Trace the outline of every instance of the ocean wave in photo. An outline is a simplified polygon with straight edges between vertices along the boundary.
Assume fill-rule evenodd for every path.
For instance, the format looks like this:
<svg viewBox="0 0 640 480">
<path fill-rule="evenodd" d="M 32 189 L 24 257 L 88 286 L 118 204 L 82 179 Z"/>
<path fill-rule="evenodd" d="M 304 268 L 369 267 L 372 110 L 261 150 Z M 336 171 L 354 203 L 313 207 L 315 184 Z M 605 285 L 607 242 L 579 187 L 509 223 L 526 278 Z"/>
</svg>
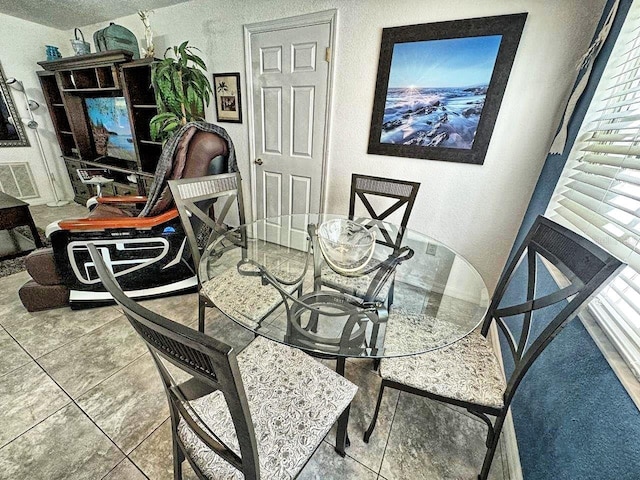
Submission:
<svg viewBox="0 0 640 480">
<path fill-rule="evenodd" d="M 465 149 L 472 148 L 479 121 L 486 98 L 487 85 L 465 88 L 388 88 L 380 142 L 388 144 L 411 145 Z"/>
</svg>

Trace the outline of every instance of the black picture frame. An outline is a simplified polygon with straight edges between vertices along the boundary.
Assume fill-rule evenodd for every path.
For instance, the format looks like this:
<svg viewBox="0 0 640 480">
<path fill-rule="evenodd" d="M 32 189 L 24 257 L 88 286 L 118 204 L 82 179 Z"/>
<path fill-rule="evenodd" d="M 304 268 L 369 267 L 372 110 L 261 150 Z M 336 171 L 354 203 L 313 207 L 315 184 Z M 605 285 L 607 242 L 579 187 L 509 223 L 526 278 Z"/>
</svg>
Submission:
<svg viewBox="0 0 640 480">
<path fill-rule="evenodd" d="M 526 13 L 387 28 L 383 29 L 368 148 L 368 153 L 382 155 L 447 161 L 474 164 L 483 164 L 526 19 Z M 465 110 L 463 114 L 478 115 L 477 128 L 467 128 L 464 133 L 472 138 L 466 141 L 467 147 L 452 148 L 448 146 L 439 146 L 435 140 L 443 124 L 438 125 L 438 120 L 431 121 L 422 116 L 423 125 L 436 125 L 420 131 L 411 130 L 412 137 L 401 137 L 401 143 L 382 142 L 381 136 L 383 132 L 392 136 L 404 125 L 408 118 L 413 119 L 418 113 L 410 110 L 392 122 L 384 120 L 394 48 L 398 44 L 413 42 L 428 42 L 434 40 L 489 38 L 500 35 L 495 62 L 486 91 L 483 106 L 478 110 Z M 446 144 L 454 141 L 449 131 L 442 134 L 439 141 Z M 446 111 L 441 118 L 448 122 L 448 116 L 455 113 Z M 477 86 L 474 94 L 486 90 Z M 446 110 L 445 103 L 436 108 Z M 433 113 L 422 109 L 420 114 Z M 422 93 L 425 89 L 413 89 Z M 411 47 L 422 45 L 415 43 Z M 463 90 L 462 86 L 455 89 Z"/>
<path fill-rule="evenodd" d="M 238 123 L 242 123 L 242 111 L 241 96 L 240 75 L 237 71 L 230 73 L 219 73 L 213 74 L 213 87 L 215 100 L 217 122 Z"/>
<path fill-rule="evenodd" d="M 21 119 L 16 108 L 10 87 L 6 83 L 6 77 L 0 63 L 0 147 L 29 147 L 30 144 L 22 123 Z"/>
</svg>

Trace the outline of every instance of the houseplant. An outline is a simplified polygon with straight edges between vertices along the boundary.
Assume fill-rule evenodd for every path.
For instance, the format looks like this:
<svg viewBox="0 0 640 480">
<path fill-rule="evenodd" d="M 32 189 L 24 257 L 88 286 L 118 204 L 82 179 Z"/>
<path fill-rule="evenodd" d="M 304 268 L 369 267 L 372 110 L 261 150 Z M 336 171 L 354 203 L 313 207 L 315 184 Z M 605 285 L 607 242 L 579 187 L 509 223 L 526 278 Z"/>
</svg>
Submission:
<svg viewBox="0 0 640 480">
<path fill-rule="evenodd" d="M 205 74 L 206 66 L 203 60 L 193 52 L 200 50 L 191 46 L 185 41 L 181 45 L 168 48 L 165 52 L 163 60 L 153 65 L 152 70 L 152 84 L 155 90 L 156 101 L 159 113 L 150 120 L 150 133 L 154 140 L 166 140 L 173 131 L 190 121 L 204 120 L 204 107 L 209 105 L 212 91 L 210 83 Z M 166 56 L 171 50 L 174 56 Z"/>
</svg>

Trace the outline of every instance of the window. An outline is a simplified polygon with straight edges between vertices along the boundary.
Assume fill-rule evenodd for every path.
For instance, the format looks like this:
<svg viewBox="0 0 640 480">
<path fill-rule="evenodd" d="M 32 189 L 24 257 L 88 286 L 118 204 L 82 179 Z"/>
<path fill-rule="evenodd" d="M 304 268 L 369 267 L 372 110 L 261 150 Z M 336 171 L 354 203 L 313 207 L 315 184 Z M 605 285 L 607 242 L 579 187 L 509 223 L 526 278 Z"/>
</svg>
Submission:
<svg viewBox="0 0 640 480">
<path fill-rule="evenodd" d="M 588 306 L 590 311 L 638 379 L 640 379 L 640 69 L 640 2 L 634 2 L 611 55 L 546 214 L 550 218 L 589 238 L 630 265 Z"/>
</svg>

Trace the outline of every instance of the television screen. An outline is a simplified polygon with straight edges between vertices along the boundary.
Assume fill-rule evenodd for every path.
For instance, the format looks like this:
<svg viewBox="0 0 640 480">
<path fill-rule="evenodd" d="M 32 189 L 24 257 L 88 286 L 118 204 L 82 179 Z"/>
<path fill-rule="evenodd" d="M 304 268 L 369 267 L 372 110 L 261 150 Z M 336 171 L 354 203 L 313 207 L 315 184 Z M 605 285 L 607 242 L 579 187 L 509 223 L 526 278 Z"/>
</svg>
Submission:
<svg viewBox="0 0 640 480">
<path fill-rule="evenodd" d="M 126 103 L 124 97 L 100 97 L 98 98 L 86 98 L 85 102 L 91 126 L 97 154 L 101 156 L 108 156 L 121 159 L 135 161 L 136 159 L 130 123 Z"/>
</svg>

